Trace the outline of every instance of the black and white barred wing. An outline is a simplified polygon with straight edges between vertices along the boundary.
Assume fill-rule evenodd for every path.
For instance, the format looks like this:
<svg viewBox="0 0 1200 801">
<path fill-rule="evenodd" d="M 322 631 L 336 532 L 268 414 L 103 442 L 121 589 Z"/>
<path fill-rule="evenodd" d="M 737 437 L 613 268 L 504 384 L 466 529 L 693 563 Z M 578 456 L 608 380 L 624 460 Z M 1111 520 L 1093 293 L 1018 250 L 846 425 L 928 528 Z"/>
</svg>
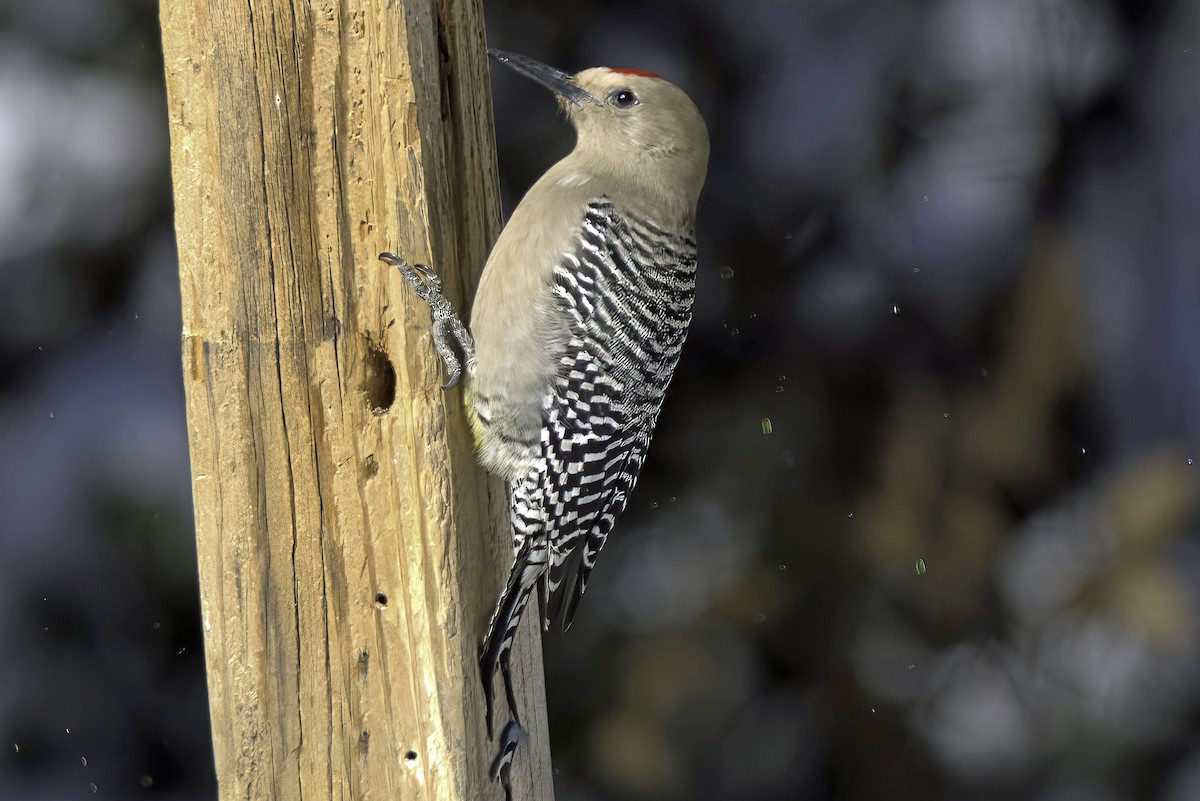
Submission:
<svg viewBox="0 0 1200 801">
<path fill-rule="evenodd" d="M 695 244 L 688 238 L 672 236 L 643 221 L 619 215 L 608 201 L 598 201 L 588 205 L 577 250 L 567 255 L 555 273 L 554 291 L 562 313 L 567 316 L 570 335 L 552 391 L 545 399 L 540 465 L 513 490 L 514 544 L 519 551 L 527 537 L 542 541 L 548 570 L 542 590 L 549 601 L 545 624 L 563 609 L 563 628 L 569 626 L 597 557 L 636 483 L 670 378 L 676 366 L 690 320 L 695 274 Z"/>
</svg>

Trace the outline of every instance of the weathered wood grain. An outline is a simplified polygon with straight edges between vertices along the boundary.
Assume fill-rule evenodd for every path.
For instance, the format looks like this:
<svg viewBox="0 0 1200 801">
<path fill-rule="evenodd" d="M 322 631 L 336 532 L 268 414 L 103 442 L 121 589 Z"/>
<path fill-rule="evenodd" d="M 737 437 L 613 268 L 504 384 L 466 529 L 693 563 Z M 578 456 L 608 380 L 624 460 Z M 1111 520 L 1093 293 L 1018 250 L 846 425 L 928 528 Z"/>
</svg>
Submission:
<svg viewBox="0 0 1200 801">
<path fill-rule="evenodd" d="M 161 7 L 183 309 L 183 356 L 213 739 L 221 799 L 500 799 L 486 775 L 494 747 L 485 739 L 477 649 L 510 559 L 503 487 L 476 468 L 458 392 L 442 393 L 427 310 L 375 256 L 384 249 L 436 266 L 457 303 L 471 295 L 499 220 L 482 11 L 478 0 L 312 0 L 163 0 Z M 514 652 L 525 723 L 534 736 L 518 755 L 514 779 L 521 799 L 552 799 L 539 640 L 530 615 Z"/>
</svg>

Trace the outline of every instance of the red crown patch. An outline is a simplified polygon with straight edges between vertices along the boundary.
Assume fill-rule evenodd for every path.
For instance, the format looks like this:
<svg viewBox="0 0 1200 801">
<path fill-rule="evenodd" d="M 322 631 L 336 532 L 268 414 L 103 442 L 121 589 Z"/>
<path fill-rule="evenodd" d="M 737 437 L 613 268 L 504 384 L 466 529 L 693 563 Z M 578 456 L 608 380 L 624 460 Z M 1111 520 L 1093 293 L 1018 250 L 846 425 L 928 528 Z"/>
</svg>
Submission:
<svg viewBox="0 0 1200 801">
<path fill-rule="evenodd" d="M 633 75 L 645 77 L 657 78 L 661 78 L 662 76 L 656 73 L 632 68 L 614 68 L 610 71 L 617 73 Z"/>
</svg>

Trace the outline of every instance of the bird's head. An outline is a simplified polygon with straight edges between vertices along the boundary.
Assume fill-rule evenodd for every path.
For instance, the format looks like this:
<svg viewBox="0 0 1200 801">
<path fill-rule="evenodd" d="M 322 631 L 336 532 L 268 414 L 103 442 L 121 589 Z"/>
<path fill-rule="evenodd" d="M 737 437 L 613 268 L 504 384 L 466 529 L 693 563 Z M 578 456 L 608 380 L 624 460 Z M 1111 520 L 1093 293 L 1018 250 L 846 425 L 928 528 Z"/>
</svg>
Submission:
<svg viewBox="0 0 1200 801">
<path fill-rule="evenodd" d="M 553 91 L 579 136 L 574 154 L 594 169 L 654 186 L 671 187 L 690 199 L 693 209 L 706 175 L 709 150 L 707 127 L 697 107 L 680 88 L 655 73 L 638 70 L 595 67 L 571 75 L 528 58 L 497 50 L 488 50 L 493 57 Z"/>
</svg>

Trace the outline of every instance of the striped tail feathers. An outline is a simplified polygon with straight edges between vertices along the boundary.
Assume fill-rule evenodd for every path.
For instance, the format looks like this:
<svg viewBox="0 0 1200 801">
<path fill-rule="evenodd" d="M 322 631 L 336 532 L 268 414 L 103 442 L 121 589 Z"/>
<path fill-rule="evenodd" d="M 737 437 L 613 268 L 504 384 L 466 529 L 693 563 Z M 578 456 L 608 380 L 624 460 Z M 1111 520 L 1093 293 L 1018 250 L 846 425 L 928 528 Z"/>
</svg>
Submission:
<svg viewBox="0 0 1200 801">
<path fill-rule="evenodd" d="M 564 559 L 564 566 L 569 572 L 569 582 L 559 578 L 559 592 L 555 600 L 553 617 L 561 619 L 561 629 L 564 633 L 570 628 L 598 556 L 615 524 L 616 519 L 626 506 L 628 492 L 635 484 L 642 459 L 642 448 L 635 444 L 632 448 L 624 446 L 621 452 L 606 464 L 607 471 L 603 480 L 604 488 L 600 500 L 586 514 L 587 532 L 579 531 L 572 540 L 572 554 L 570 559 Z M 552 558 L 551 573 L 556 566 Z"/>
<path fill-rule="evenodd" d="M 602 547 L 616 517 L 612 514 L 605 513 L 598 524 L 588 536 L 588 541 L 583 548 L 577 549 L 577 555 L 573 562 L 572 579 L 569 586 L 562 586 L 555 607 L 561 609 L 561 631 L 566 632 L 571 626 L 595 563 L 595 558 Z M 555 611 L 555 617 L 559 617 L 559 612 Z"/>
<path fill-rule="evenodd" d="M 548 588 L 550 603 L 543 624 L 548 631 L 551 621 L 558 621 L 563 632 L 569 629 L 595 559 L 624 503 L 625 467 L 630 458 L 627 440 L 593 431 L 575 432 L 568 430 L 550 440 L 557 446 L 551 456 L 554 467 L 545 477 L 547 493 L 555 502 L 553 519 L 546 522 L 545 536 L 549 547 Z M 552 413 L 550 419 L 552 424 L 562 417 Z"/>
<path fill-rule="evenodd" d="M 501 735 L 498 753 L 493 762 L 490 771 L 491 779 L 502 784 L 506 801 L 513 801 L 511 778 L 511 769 L 517 748 L 524 734 L 523 730 L 518 722 L 513 720 L 506 725 Z"/>
<path fill-rule="evenodd" d="M 508 581 L 494 612 L 480 654 L 480 668 L 485 698 L 488 736 L 493 737 L 494 705 L 495 698 L 494 677 L 497 668 L 501 672 L 505 687 L 506 698 L 513 720 L 520 722 L 512 684 L 510 661 L 512 645 L 524 610 L 534 586 L 546 571 L 544 551 L 540 556 L 534 550 L 532 539 L 527 539 L 517 553 Z"/>
<path fill-rule="evenodd" d="M 549 631 L 551 618 L 550 611 L 549 571 L 547 570 L 542 574 L 537 583 L 539 607 L 539 614 L 543 631 Z"/>
<path fill-rule="evenodd" d="M 550 601 L 547 615 L 544 624 L 547 631 L 554 621 L 558 621 L 563 632 L 570 626 L 564 615 L 566 608 L 565 600 L 575 592 L 581 565 L 581 549 L 574 546 L 573 541 L 565 550 L 559 551 L 552 550 L 549 574 Z"/>
<path fill-rule="evenodd" d="M 566 632 L 572 624 L 580 601 L 586 588 L 587 581 L 592 568 L 581 561 L 577 576 L 568 602 L 563 613 L 562 622 L 562 631 Z"/>
</svg>

